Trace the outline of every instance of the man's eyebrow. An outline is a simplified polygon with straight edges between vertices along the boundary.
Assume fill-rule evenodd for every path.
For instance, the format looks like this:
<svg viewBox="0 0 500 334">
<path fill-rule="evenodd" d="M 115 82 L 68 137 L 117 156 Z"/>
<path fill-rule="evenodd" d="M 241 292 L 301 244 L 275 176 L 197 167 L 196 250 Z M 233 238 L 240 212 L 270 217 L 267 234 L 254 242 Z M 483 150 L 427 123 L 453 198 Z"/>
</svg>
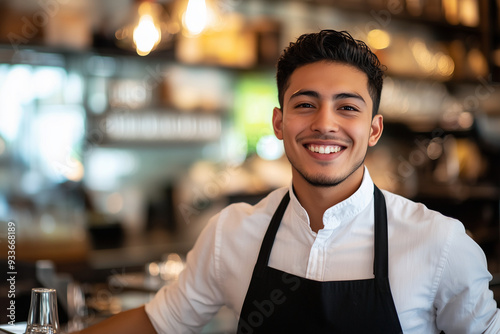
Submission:
<svg viewBox="0 0 500 334">
<path fill-rule="evenodd" d="M 335 94 L 334 97 L 335 100 L 347 99 L 352 98 L 357 99 L 366 104 L 366 102 L 362 96 L 356 93 L 351 93 L 345 92 L 347 93 L 343 93 Z"/>
<path fill-rule="evenodd" d="M 321 95 L 317 92 L 312 90 L 298 90 L 291 95 L 289 99 L 290 100 L 298 96 L 308 96 L 316 98 L 319 98 L 320 96 Z"/>
<path fill-rule="evenodd" d="M 362 96 L 356 93 L 344 92 L 333 95 L 333 99 L 335 100 L 339 100 L 352 98 L 357 99 L 366 104 L 366 102 Z M 316 98 L 320 98 L 320 94 L 318 92 L 311 90 L 298 90 L 291 95 L 289 100 L 290 100 L 298 96 L 308 96 Z"/>
</svg>

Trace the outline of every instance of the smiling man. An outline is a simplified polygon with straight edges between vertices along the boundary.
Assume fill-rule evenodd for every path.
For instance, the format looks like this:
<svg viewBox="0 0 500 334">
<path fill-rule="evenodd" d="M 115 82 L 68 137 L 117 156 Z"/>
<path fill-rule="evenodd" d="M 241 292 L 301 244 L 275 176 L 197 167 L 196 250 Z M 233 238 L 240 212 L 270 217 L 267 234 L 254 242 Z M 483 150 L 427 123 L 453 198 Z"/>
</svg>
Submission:
<svg viewBox="0 0 500 334">
<path fill-rule="evenodd" d="M 223 305 L 227 305 L 239 320 L 237 333 L 406 333 L 500 333 L 500 314 L 487 282 L 491 279 L 482 250 L 466 233 L 461 223 L 387 191 L 381 191 L 373 183 L 364 162 L 368 147 L 376 145 L 383 131 L 383 117 L 378 113 L 384 73 L 377 58 L 364 43 L 355 40 L 346 32 L 326 30 L 302 36 L 285 50 L 277 64 L 277 79 L 280 107 L 274 109 L 272 122 L 276 136 L 282 140 L 292 169 L 291 185 L 274 191 L 253 207 L 242 203 L 230 205 L 210 220 L 187 259 L 187 266 L 176 283 L 161 289 L 147 306 L 121 314 L 83 333 L 197 333 Z"/>
<path fill-rule="evenodd" d="M 323 60 L 301 66 L 294 71 L 288 80 L 287 87 L 280 101 L 282 108 L 274 108 L 273 123 L 276 136 L 283 140 L 286 154 L 292 166 L 293 183 L 296 197 L 309 214 L 311 229 L 316 232 L 323 227 L 322 217 L 327 208 L 349 197 L 359 188 L 363 175 L 363 165 L 368 146 L 374 146 L 380 137 L 383 127 L 382 116 L 377 114 L 372 117 L 374 106 L 370 95 L 367 75 L 356 67 L 337 61 Z"/>
</svg>

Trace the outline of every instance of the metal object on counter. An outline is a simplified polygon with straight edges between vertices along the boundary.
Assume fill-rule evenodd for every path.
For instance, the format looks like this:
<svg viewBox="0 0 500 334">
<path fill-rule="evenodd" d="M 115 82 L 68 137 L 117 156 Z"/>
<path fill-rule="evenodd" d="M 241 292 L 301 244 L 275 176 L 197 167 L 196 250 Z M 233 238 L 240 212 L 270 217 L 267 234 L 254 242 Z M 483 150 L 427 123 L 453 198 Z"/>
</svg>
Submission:
<svg viewBox="0 0 500 334">
<path fill-rule="evenodd" d="M 155 292 L 165 285 L 167 285 L 177 280 L 180 274 L 185 269 L 185 262 L 179 254 L 175 253 L 169 253 L 164 255 L 163 254 L 161 261 L 155 261 L 144 264 L 144 272 L 124 273 L 112 275 L 109 279 L 109 286 L 116 287 L 123 289 Z"/>
</svg>

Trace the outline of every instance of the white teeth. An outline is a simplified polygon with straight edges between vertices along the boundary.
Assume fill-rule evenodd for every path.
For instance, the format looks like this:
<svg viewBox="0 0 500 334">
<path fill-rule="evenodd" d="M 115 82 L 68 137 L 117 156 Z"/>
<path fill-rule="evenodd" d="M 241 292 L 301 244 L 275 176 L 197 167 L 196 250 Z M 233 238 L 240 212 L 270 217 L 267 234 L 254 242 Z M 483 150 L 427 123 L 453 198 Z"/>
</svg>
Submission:
<svg viewBox="0 0 500 334">
<path fill-rule="evenodd" d="M 316 153 L 325 154 L 335 153 L 340 151 L 341 149 L 341 147 L 337 146 L 321 146 L 309 145 L 308 148 L 311 151 Z"/>
</svg>

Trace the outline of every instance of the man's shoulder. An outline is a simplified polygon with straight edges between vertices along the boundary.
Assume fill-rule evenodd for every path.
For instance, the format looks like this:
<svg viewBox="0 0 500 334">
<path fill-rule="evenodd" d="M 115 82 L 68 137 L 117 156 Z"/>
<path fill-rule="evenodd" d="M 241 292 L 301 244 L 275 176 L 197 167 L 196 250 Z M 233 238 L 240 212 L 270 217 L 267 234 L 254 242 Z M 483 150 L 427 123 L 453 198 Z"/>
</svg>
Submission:
<svg viewBox="0 0 500 334">
<path fill-rule="evenodd" d="M 463 224 L 458 220 L 454 218 L 446 216 L 435 210 L 430 209 L 424 204 L 382 189 L 386 202 L 388 217 L 392 224 L 402 224 L 407 227 L 416 226 L 426 226 L 432 228 L 435 232 L 437 228 L 443 231 L 459 229 L 464 229 Z"/>
<path fill-rule="evenodd" d="M 255 204 L 250 204 L 246 202 L 239 202 L 231 204 L 220 211 L 217 220 L 219 225 L 224 225 L 224 229 L 235 229 L 248 227 L 252 228 L 262 225 L 267 227 L 272 216 L 282 198 L 288 190 L 287 186 L 272 191 L 265 196 Z"/>
<path fill-rule="evenodd" d="M 233 203 L 225 207 L 221 212 L 221 216 L 232 214 L 237 214 L 243 216 L 250 216 L 252 215 L 270 211 L 274 212 L 285 193 L 288 191 L 288 187 L 284 187 L 273 190 L 266 195 L 261 198 L 257 203 L 253 204 L 244 201 Z"/>
<path fill-rule="evenodd" d="M 215 218 L 213 222 L 212 228 L 214 240 L 217 249 L 223 250 L 220 256 L 221 266 L 232 272 L 235 268 L 241 265 L 233 259 L 251 259 L 251 264 L 256 259 L 261 242 L 269 224 L 272 216 L 283 196 L 286 192 L 288 188 L 281 188 L 271 192 L 257 203 L 253 205 L 243 202 L 236 203 L 229 205 L 220 212 Z"/>
<path fill-rule="evenodd" d="M 417 249 L 419 249 L 420 259 L 425 262 L 434 257 L 438 259 L 447 254 L 451 246 L 460 236 L 464 236 L 466 232 L 464 225 L 458 220 L 454 218 L 446 216 L 437 211 L 429 209 L 423 204 L 393 193 L 383 191 L 384 195 L 386 199 L 388 223 L 391 239 L 393 249 L 403 257 L 403 254 L 411 254 Z"/>
</svg>

